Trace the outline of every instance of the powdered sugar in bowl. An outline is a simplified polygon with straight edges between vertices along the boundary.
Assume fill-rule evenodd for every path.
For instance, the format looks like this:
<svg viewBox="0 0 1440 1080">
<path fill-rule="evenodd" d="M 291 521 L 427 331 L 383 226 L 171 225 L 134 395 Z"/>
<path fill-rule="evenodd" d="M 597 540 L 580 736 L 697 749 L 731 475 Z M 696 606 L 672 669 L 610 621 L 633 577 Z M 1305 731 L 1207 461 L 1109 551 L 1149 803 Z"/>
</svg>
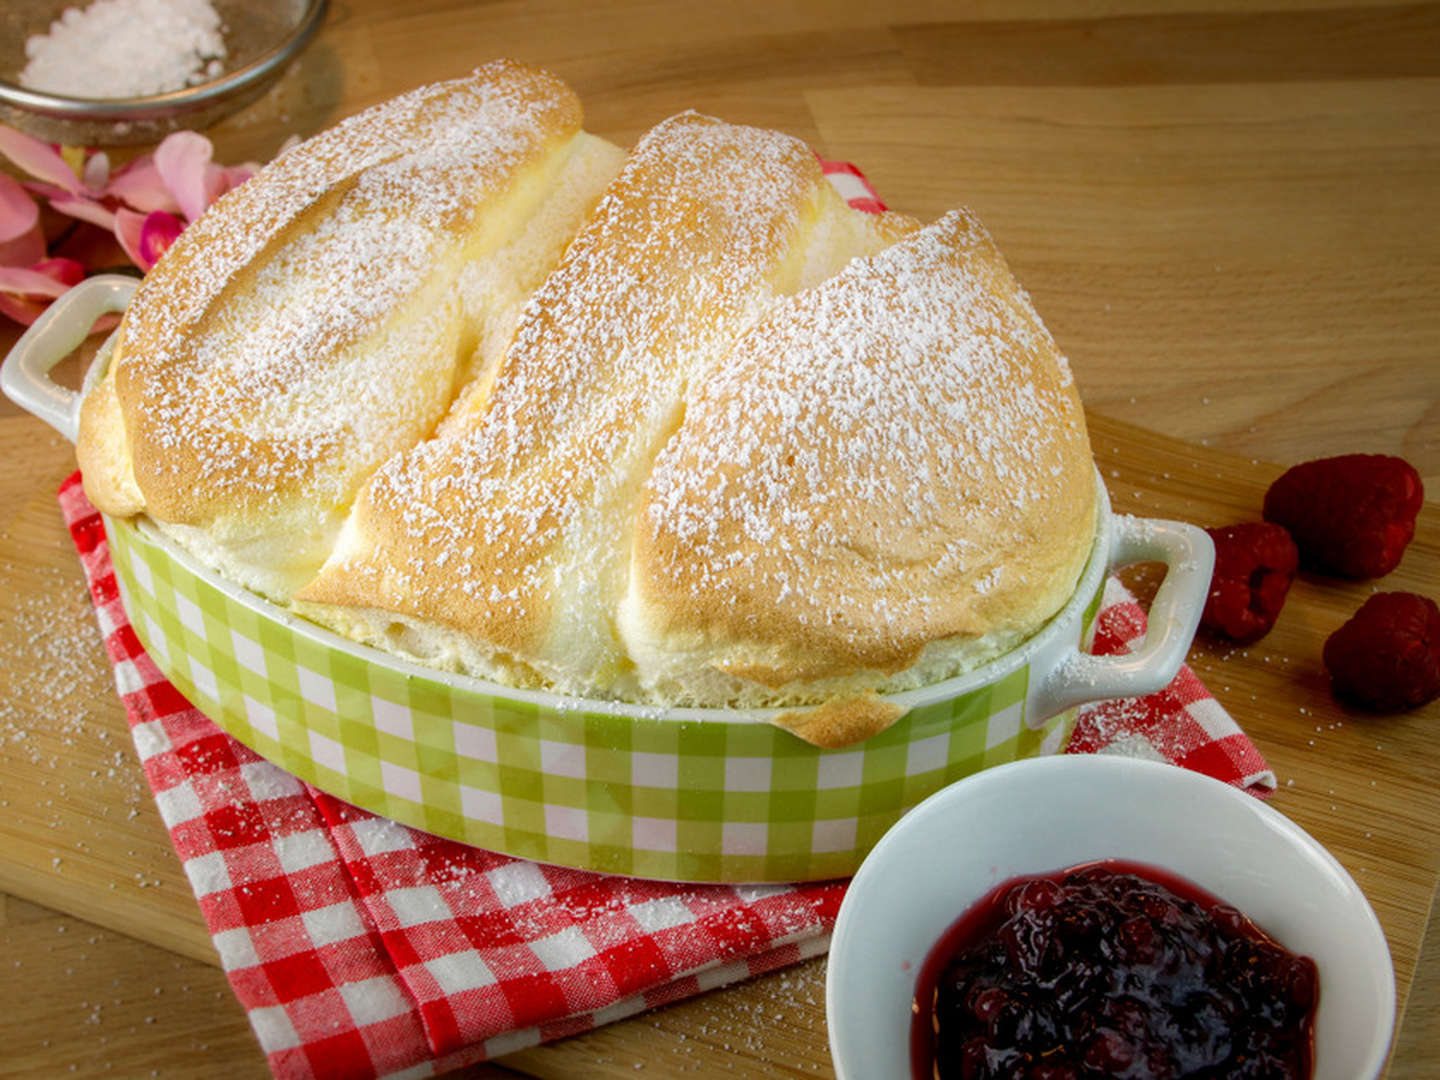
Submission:
<svg viewBox="0 0 1440 1080">
<path fill-rule="evenodd" d="M 267 0 L 261 3 L 241 3 L 236 0 L 96 0 L 88 5 L 60 0 L 14 0 L 0 17 L 6 30 L 0 37 L 0 122 L 49 140 L 75 146 L 149 143 L 178 128 L 203 128 L 260 96 L 307 44 L 323 21 L 328 0 Z"/>
</svg>

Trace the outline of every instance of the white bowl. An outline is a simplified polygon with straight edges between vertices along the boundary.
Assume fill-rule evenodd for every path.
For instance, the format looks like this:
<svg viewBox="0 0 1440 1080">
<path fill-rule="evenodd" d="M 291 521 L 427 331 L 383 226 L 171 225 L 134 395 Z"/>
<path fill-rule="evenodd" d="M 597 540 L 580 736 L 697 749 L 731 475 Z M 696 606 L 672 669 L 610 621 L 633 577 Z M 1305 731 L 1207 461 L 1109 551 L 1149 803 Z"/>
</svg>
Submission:
<svg viewBox="0 0 1440 1080">
<path fill-rule="evenodd" d="M 1378 1076 L 1386 1059 L 1395 1021 L 1394 975 L 1388 946 L 1372 909 L 1353 879 L 1321 845 L 1283 815 L 1231 786 L 1176 766 L 1116 757 L 1078 755 L 1020 761 L 977 773 L 937 793 L 904 816 L 868 854 L 842 902 L 831 945 L 826 992 L 830 1044 L 838 1080 L 909 1080 L 911 1003 L 916 978 L 934 944 L 962 913 L 1003 881 L 1108 857 L 1168 870 L 1233 904 L 1290 951 L 1313 957 L 1319 970 L 1320 998 L 1316 1019 L 1314 1080 L 1364 1080 Z"/>
</svg>

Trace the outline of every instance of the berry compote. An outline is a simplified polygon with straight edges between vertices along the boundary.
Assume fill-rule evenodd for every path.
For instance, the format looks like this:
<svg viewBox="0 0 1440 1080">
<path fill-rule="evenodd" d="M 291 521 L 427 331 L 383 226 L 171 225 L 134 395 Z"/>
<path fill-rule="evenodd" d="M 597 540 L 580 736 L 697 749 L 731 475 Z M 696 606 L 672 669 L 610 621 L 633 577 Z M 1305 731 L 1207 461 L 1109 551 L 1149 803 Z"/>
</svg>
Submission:
<svg viewBox="0 0 1440 1080">
<path fill-rule="evenodd" d="M 1001 885 L 955 923 L 931 953 L 917 983 L 911 1056 L 916 1080 L 1092 1080 L 1103 1077 L 1205 1080 L 1309 1078 L 1313 1054 L 1313 1021 L 1319 989 L 1314 961 L 1288 953 L 1238 911 L 1188 883 L 1147 867 L 1109 860 Z"/>
</svg>

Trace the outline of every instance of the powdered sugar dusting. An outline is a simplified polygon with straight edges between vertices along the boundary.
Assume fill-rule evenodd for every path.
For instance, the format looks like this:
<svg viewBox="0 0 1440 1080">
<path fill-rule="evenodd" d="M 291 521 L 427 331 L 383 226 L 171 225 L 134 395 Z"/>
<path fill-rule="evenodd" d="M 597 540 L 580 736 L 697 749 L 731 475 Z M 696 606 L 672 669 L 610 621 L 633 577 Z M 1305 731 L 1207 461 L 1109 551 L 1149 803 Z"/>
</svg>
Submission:
<svg viewBox="0 0 1440 1080">
<path fill-rule="evenodd" d="M 136 297 L 126 320 L 121 395 L 146 402 L 145 414 L 131 418 L 141 441 L 161 452 L 136 458 L 173 484 L 188 467 L 205 494 L 262 502 L 286 484 L 318 475 L 317 462 L 340 462 L 339 490 L 320 488 L 317 500 L 344 504 L 355 482 L 346 463 L 355 458 L 372 464 L 419 437 L 449 402 L 458 331 L 458 300 L 441 279 L 454 249 L 483 242 L 482 215 L 558 130 L 578 130 L 578 106 L 556 81 L 515 65 L 496 64 L 467 79 L 424 88 L 367 111 L 283 155 L 187 230 Z"/>
<path fill-rule="evenodd" d="M 647 487 L 642 533 L 652 578 L 643 584 L 697 620 L 719 595 L 738 598 L 733 631 L 778 641 L 824 635 L 838 651 L 878 638 L 886 652 L 904 655 L 941 636 L 989 631 L 988 605 L 1004 612 L 1006 594 L 1021 587 L 1015 553 L 1046 532 L 1045 518 L 1091 484 L 1080 406 L 1052 341 L 972 215 L 956 211 L 922 232 L 777 305 L 691 401 L 684 426 L 659 459 Z M 1088 499 L 1074 500 L 1089 525 Z"/>
<path fill-rule="evenodd" d="M 568 669 L 588 676 L 617 661 L 618 649 L 610 624 L 623 580 L 635 494 L 662 442 L 676 426 L 686 385 L 774 300 L 803 208 L 824 180 L 804 144 L 785 136 L 684 114 L 659 126 L 643 139 L 557 269 L 531 300 L 490 393 L 471 402 L 458 434 L 424 443 L 378 472 L 372 487 L 373 507 L 395 530 L 385 557 L 406 582 L 406 610 L 443 619 L 463 608 L 466 628 L 517 650 L 561 655 Z M 552 610 L 565 610 L 563 641 L 518 640 L 537 621 L 548 622 Z M 367 567 L 358 558 L 336 569 L 364 576 Z"/>
<path fill-rule="evenodd" d="M 968 635 L 971 658 L 1012 644 L 1060 606 L 1089 547 L 1093 480 L 1071 373 L 977 221 L 961 212 L 822 281 L 855 253 L 876 251 L 911 226 L 846 210 L 798 139 L 684 113 L 643 138 L 559 263 L 522 307 L 520 290 L 492 313 L 472 295 L 487 236 L 540 214 L 566 167 L 544 152 L 578 125 L 578 104 L 550 77 L 507 63 L 388 103 L 285 155 L 185 233 L 126 315 L 117 386 L 135 446 L 135 473 L 153 515 L 177 528 L 193 524 L 232 561 L 278 566 L 287 579 L 255 587 L 301 603 L 345 632 L 439 663 L 522 683 L 627 697 L 649 694 L 632 630 L 675 650 L 669 627 L 779 651 L 821 640 L 819 680 L 863 667 L 926 676 L 931 644 Z M 1016 595 L 1039 591 L 1038 612 L 1014 613 Z"/>
</svg>

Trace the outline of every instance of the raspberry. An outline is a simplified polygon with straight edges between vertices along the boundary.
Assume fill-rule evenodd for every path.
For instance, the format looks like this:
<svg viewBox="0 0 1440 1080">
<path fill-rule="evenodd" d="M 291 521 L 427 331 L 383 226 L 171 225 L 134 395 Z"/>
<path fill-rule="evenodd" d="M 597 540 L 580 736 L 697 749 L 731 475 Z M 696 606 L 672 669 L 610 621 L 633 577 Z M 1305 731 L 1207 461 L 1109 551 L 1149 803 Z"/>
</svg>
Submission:
<svg viewBox="0 0 1440 1080">
<path fill-rule="evenodd" d="M 1291 468 L 1269 487 L 1264 503 L 1264 519 L 1287 527 L 1299 549 L 1305 568 L 1355 578 L 1381 577 L 1395 568 L 1414 533 L 1416 517 L 1423 502 L 1423 486 L 1417 471 L 1403 459 L 1381 455 L 1354 454 L 1311 461 Z"/>
<path fill-rule="evenodd" d="M 1412 593 L 1396 592 L 1373 594 L 1349 621 L 1327 638 L 1322 657 L 1331 677 L 1332 691 L 1337 698 L 1376 712 L 1390 712 L 1416 707 L 1440 695 L 1440 609 L 1433 600 Z"/>
<path fill-rule="evenodd" d="M 1206 530 L 1216 546 L 1216 564 L 1201 622 L 1205 629 L 1241 644 L 1254 642 L 1270 631 L 1282 607 L 1298 566 L 1297 548 L 1286 529 L 1279 525 L 1263 522 L 1253 522 Z"/>
</svg>

